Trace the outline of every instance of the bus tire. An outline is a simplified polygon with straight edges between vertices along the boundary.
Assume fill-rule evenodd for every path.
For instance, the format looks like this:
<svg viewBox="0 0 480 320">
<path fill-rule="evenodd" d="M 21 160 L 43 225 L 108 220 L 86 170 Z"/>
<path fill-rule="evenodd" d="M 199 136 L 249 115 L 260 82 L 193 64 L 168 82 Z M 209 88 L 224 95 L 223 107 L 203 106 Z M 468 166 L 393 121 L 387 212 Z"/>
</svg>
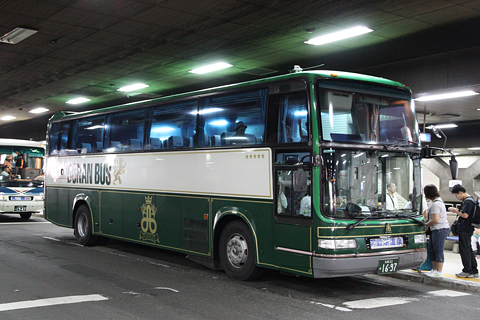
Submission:
<svg viewBox="0 0 480 320">
<path fill-rule="evenodd" d="M 30 219 L 30 218 L 32 215 L 32 213 L 20 213 L 21 220 L 22 219 L 26 220 Z"/>
<path fill-rule="evenodd" d="M 97 244 L 99 240 L 98 236 L 93 235 L 92 230 L 92 221 L 90 211 L 86 204 L 81 204 L 76 211 L 74 225 L 74 231 L 77 242 L 82 245 L 87 246 L 93 246 Z"/>
<path fill-rule="evenodd" d="M 245 224 L 239 221 L 233 221 L 226 225 L 221 234 L 219 245 L 219 257 L 224 270 L 229 277 L 239 280 L 252 280 L 261 275 L 262 269 L 255 265 L 255 246 L 251 232 Z"/>
</svg>

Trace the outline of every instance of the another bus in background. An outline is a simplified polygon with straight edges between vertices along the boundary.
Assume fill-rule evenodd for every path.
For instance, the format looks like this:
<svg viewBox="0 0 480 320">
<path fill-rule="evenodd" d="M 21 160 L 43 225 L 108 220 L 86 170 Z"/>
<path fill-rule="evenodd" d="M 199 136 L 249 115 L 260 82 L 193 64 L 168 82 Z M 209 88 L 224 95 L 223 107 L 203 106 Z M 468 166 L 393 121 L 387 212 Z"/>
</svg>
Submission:
<svg viewBox="0 0 480 320">
<path fill-rule="evenodd" d="M 33 213 L 43 214 L 44 208 L 44 196 L 43 169 L 45 150 L 44 144 L 40 142 L 26 140 L 10 139 L 0 139 L 0 214 L 20 214 L 22 219 L 29 219 Z"/>
</svg>

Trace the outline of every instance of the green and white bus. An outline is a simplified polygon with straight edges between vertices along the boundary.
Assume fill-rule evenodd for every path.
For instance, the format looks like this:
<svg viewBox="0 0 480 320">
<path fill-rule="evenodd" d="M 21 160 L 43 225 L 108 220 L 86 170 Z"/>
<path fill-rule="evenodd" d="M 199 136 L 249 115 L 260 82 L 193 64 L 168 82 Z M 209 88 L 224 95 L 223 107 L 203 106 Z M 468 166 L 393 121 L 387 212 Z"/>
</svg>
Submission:
<svg viewBox="0 0 480 320">
<path fill-rule="evenodd" d="M 83 245 L 94 245 L 104 238 L 113 238 L 183 252 L 193 260 L 216 269 L 222 269 L 231 277 L 243 280 L 254 279 L 266 268 L 317 278 L 393 272 L 399 269 L 419 266 L 426 259 L 426 239 L 422 210 L 420 149 L 419 132 L 410 90 L 400 83 L 380 78 L 352 73 L 324 71 L 300 72 L 146 101 L 74 114 L 60 113 L 53 116 L 48 123 L 46 168 L 46 218 L 55 224 L 73 229 L 78 242 Z"/>
</svg>

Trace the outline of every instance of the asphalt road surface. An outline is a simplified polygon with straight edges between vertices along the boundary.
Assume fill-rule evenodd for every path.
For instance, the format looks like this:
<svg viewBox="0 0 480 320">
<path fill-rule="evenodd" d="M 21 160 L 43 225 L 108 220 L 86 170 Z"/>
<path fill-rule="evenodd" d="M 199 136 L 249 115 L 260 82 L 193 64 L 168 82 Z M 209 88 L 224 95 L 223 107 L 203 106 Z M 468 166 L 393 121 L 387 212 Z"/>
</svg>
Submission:
<svg viewBox="0 0 480 320">
<path fill-rule="evenodd" d="M 444 289 L 382 276 L 373 275 L 330 279 L 313 279 L 293 276 L 273 271 L 266 271 L 262 277 L 256 281 L 242 282 L 230 279 L 222 271 L 213 271 L 186 259 L 185 255 L 120 241 L 112 240 L 104 246 L 84 247 L 76 244 L 72 229 L 61 228 L 49 223 L 39 216 L 33 216 L 29 221 L 23 221 L 14 215 L 2 215 L 0 221 L 0 319 L 223 319 L 423 319 L 477 319 L 480 314 L 480 295 Z"/>
</svg>

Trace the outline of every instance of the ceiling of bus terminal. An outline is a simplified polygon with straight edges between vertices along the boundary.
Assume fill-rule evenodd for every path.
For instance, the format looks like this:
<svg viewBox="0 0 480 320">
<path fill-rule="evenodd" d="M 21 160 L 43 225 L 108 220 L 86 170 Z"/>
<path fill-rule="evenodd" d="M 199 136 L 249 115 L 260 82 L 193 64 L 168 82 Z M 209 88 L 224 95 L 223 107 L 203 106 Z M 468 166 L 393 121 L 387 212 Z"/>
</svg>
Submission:
<svg viewBox="0 0 480 320">
<path fill-rule="evenodd" d="M 34 28 L 37 33 L 15 45 L 0 43 L 0 118 L 6 115 L 16 116 L 12 122 L 0 121 L 0 137 L 40 140 L 44 136 L 46 121 L 53 113 L 61 111 L 81 111 L 186 91 L 287 73 L 296 63 L 306 68 L 324 64 L 321 69 L 362 72 L 406 82 L 416 94 L 457 89 L 458 85 L 480 92 L 478 69 L 467 65 L 461 75 L 464 81 L 449 82 L 453 75 L 447 74 L 445 82 L 438 74 L 443 62 L 454 65 L 451 52 L 472 52 L 480 47 L 480 1 L 456 0 L 328 0 L 324 1 L 306 0 L 285 1 L 279 0 L 77 0 L 5 0 L 0 3 L 0 34 L 4 34 L 17 27 Z M 480 121 L 480 96 L 436 103 L 418 103 L 417 108 L 429 123 L 441 123 L 451 121 Z M 363 25 L 375 30 L 369 34 L 321 46 L 309 46 L 303 42 L 315 36 L 357 25 Z M 191 74 L 189 70 L 219 60 L 234 64 L 230 69 L 203 75 Z M 134 82 L 142 82 L 151 86 L 137 95 L 120 93 L 117 88 Z M 412 75 L 407 71 L 398 71 L 398 64 L 414 64 L 418 60 L 418 74 Z M 84 105 L 66 105 L 65 101 L 80 95 L 92 100 Z M 28 112 L 38 106 L 50 109 L 49 114 L 37 115 Z M 416 92 L 416 79 L 432 79 L 431 86 L 419 85 Z"/>
</svg>

